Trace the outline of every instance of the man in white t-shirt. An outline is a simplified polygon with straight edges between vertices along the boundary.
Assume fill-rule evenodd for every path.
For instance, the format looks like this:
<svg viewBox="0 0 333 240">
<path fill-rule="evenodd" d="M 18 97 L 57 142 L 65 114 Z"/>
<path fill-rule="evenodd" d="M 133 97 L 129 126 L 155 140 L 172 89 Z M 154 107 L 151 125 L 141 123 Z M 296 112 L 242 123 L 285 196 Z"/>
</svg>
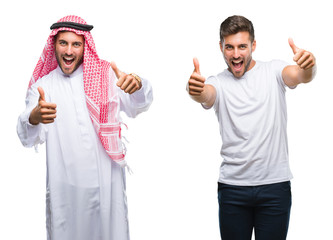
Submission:
<svg viewBox="0 0 333 240">
<path fill-rule="evenodd" d="M 223 144 L 221 150 L 222 161 L 218 186 L 220 232 L 222 240 L 244 240 L 251 239 L 253 228 L 257 240 L 279 240 L 286 239 L 288 229 L 291 203 L 290 181 L 292 176 L 289 166 L 287 135 L 286 127 L 287 123 L 287 116 L 285 96 L 286 87 L 295 88 L 298 84 L 310 82 L 314 78 L 316 70 L 315 58 L 311 52 L 297 48 L 292 39 L 289 39 L 289 44 L 294 54 L 295 65 L 291 65 L 279 60 L 267 62 L 256 61 L 252 59 L 252 53 L 256 47 L 253 24 L 243 16 L 232 16 L 222 22 L 220 30 L 220 47 L 228 68 L 218 75 L 210 77 L 206 80 L 200 73 L 198 60 L 194 58 L 194 70 L 188 82 L 187 90 L 194 101 L 201 103 L 206 110 L 213 106 L 218 119 Z"/>
</svg>

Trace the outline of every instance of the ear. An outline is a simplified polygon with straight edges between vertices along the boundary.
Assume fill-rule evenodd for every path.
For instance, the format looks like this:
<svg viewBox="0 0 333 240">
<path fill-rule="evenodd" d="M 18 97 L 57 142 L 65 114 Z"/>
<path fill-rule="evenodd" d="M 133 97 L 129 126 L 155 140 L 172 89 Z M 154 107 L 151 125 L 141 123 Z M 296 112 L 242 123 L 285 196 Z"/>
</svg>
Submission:
<svg viewBox="0 0 333 240">
<path fill-rule="evenodd" d="M 221 52 L 223 53 L 223 44 L 220 40 L 219 43 L 219 44 Z"/>
<path fill-rule="evenodd" d="M 252 44 L 252 52 L 254 52 L 256 48 L 256 40 L 254 40 Z"/>
</svg>

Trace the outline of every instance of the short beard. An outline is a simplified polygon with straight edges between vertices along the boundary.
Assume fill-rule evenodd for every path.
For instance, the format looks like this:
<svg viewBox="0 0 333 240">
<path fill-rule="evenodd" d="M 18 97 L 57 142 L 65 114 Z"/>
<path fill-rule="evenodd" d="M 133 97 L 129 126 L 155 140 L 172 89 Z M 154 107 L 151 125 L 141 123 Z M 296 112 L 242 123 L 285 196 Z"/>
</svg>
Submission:
<svg viewBox="0 0 333 240">
<path fill-rule="evenodd" d="M 250 55 L 249 60 L 245 67 L 244 74 L 243 75 L 247 72 L 252 61 L 252 55 L 251 57 Z"/>
<path fill-rule="evenodd" d="M 81 58 L 76 64 L 73 69 L 73 70 L 69 75 L 75 72 L 79 67 L 81 65 L 83 61 L 83 55 Z M 60 58 L 59 60 L 58 54 L 55 54 L 58 65 L 62 71 L 63 73 L 67 75 L 63 70 L 60 63 Z"/>
<path fill-rule="evenodd" d="M 249 60 L 246 64 L 244 69 L 244 73 L 239 77 L 236 77 L 232 71 L 231 69 L 232 69 L 229 64 L 227 59 L 225 57 L 223 53 L 223 55 L 224 59 L 226 64 L 227 64 L 228 68 L 228 70 L 232 73 L 234 77 L 239 78 L 240 78 L 245 75 L 245 74 L 248 70 L 252 61 L 252 55 L 249 56 Z"/>
</svg>

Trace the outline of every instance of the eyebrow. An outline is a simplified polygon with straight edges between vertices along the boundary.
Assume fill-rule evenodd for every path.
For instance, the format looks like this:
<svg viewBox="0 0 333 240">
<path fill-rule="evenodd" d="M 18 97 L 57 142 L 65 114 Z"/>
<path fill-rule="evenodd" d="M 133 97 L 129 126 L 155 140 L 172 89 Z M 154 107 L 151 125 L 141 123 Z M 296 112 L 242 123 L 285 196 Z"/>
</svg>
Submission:
<svg viewBox="0 0 333 240">
<path fill-rule="evenodd" d="M 246 43 L 240 43 L 242 44 L 235 45 L 229 44 L 225 44 L 226 47 L 230 47 L 239 46 L 237 47 L 242 46 L 246 46 L 247 48 L 248 44 Z"/>
<path fill-rule="evenodd" d="M 80 41 L 76 41 L 71 44 L 78 44 L 82 45 L 84 43 Z M 60 39 L 57 41 L 62 42 L 69 43 L 69 42 L 63 39 Z"/>
</svg>

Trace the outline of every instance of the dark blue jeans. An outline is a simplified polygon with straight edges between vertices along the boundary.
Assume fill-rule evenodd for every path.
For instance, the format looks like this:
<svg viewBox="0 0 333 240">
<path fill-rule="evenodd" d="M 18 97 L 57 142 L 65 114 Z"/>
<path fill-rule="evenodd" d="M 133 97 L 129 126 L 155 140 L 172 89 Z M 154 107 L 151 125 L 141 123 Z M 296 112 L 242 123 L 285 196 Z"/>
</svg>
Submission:
<svg viewBox="0 0 333 240">
<path fill-rule="evenodd" d="M 290 181 L 280 183 L 257 186 L 236 186 L 219 183 L 218 184 L 219 216 L 220 230 L 222 240 L 250 240 L 254 228 L 256 240 L 285 240 L 287 235 L 289 223 L 291 204 L 291 190 Z"/>
</svg>

